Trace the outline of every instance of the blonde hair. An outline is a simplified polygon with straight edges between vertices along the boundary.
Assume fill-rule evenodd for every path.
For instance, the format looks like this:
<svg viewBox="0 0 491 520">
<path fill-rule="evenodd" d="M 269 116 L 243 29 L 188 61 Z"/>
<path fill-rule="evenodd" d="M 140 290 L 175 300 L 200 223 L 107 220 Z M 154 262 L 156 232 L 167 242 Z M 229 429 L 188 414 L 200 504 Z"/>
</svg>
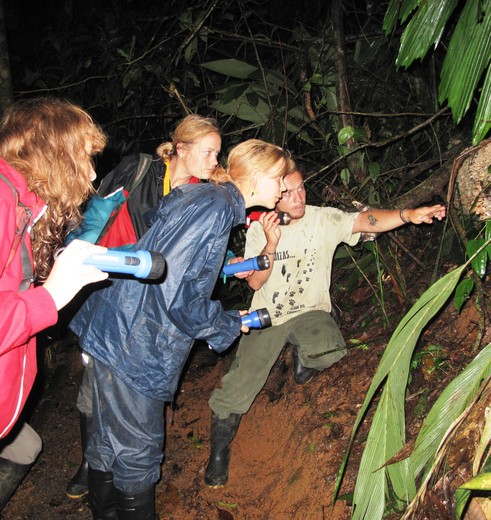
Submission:
<svg viewBox="0 0 491 520">
<path fill-rule="evenodd" d="M 228 162 L 226 169 L 219 165 L 210 179 L 216 182 L 221 182 L 230 181 L 240 186 L 250 183 L 253 176 L 257 171 L 262 172 L 267 172 L 277 166 L 277 169 L 270 175 L 275 178 L 282 177 L 295 169 L 295 164 L 291 158 L 289 152 L 278 146 L 258 139 L 249 139 L 233 147 L 229 153 L 227 162 Z"/>
<path fill-rule="evenodd" d="M 78 223 L 81 219 L 80 206 L 93 191 L 91 178 L 93 170 L 91 155 L 103 150 L 106 143 L 106 136 L 83 109 L 64 100 L 45 98 L 35 98 L 14 103 L 6 110 L 0 123 L 0 155 L 26 179 L 28 188 L 47 203 L 47 210 L 36 224 L 32 241 L 35 272 L 40 280 L 46 279 L 52 264 L 54 251 L 63 243 L 68 223 Z"/>
<path fill-rule="evenodd" d="M 156 152 L 164 161 L 169 159 L 171 156 L 176 154 L 176 148 L 179 143 L 187 145 L 194 143 L 209 133 L 216 133 L 220 134 L 220 129 L 218 123 L 215 119 L 201 116 L 196 114 L 192 114 L 184 118 L 178 125 L 172 135 L 172 142 L 164 142 L 157 148 Z"/>
</svg>

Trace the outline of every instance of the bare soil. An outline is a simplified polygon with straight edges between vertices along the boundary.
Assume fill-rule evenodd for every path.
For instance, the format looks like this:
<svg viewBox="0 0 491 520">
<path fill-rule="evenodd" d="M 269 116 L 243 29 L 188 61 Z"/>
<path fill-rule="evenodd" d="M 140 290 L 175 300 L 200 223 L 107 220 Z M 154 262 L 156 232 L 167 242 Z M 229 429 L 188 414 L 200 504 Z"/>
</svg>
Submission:
<svg viewBox="0 0 491 520">
<path fill-rule="evenodd" d="M 182 379 L 174 410 L 167 408 L 165 454 L 161 478 L 156 491 L 157 510 L 162 520 L 300 519 L 319 520 L 344 520 L 350 517 L 350 494 L 353 490 L 359 461 L 370 422 L 371 409 L 358 435 L 348 464 L 339 499 L 332 503 L 335 480 L 358 412 L 397 319 L 385 329 L 368 292 L 362 288 L 349 294 L 349 311 L 342 311 L 338 319 L 346 340 L 355 339 L 367 347 L 350 348 L 344 359 L 305 385 L 296 385 L 293 379 L 291 350 L 286 347 L 273 368 L 267 383 L 250 410 L 243 418 L 232 448 L 229 483 L 223 488 L 209 489 L 203 479 L 209 451 L 210 412 L 207 401 L 211 392 L 226 372 L 233 355 L 233 348 L 225 355 L 218 355 L 203 345 L 196 345 Z M 44 439 L 44 449 L 37 462 L 4 510 L 2 516 L 4 520 L 33 519 L 60 519 L 87 520 L 92 518 L 85 498 L 71 501 L 64 493 L 66 484 L 78 467 L 80 456 L 78 412 L 75 403 L 82 372 L 78 345 L 63 341 L 51 343 L 45 351 L 44 385 L 40 387 L 31 423 Z M 442 347 L 437 353 L 422 355 L 413 372 L 407 400 L 407 428 L 410 441 L 416 434 L 426 412 L 444 387 L 476 354 L 472 350 L 478 330 L 478 316 L 473 302 L 469 301 L 459 316 L 451 302 L 421 338 L 419 349 L 435 344 Z M 394 301 L 388 315 L 401 316 L 401 305 Z M 480 345 L 490 343 L 488 332 Z M 425 280 L 421 272 L 415 279 Z"/>
</svg>

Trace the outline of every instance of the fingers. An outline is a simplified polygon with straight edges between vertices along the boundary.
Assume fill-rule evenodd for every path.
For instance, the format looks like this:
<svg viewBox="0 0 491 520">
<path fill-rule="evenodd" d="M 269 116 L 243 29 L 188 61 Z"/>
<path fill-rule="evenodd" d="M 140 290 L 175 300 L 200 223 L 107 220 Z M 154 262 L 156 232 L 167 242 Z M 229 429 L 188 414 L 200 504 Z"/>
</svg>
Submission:
<svg viewBox="0 0 491 520">
<path fill-rule="evenodd" d="M 242 333 L 248 333 L 250 329 L 249 328 L 247 325 L 242 324 L 241 329 L 240 329 Z M 241 317 L 248 314 L 248 311 L 244 310 L 240 310 L 242 311 L 239 311 Z"/>
<path fill-rule="evenodd" d="M 276 228 L 279 224 L 280 220 L 278 219 L 277 214 L 274 210 L 270 212 L 266 212 L 261 215 L 259 219 L 259 221 L 263 227 L 264 230 L 268 229 L 272 229 Z"/>
<path fill-rule="evenodd" d="M 446 216 L 446 210 L 445 206 L 439 205 L 433 205 L 435 206 L 416 208 L 416 223 L 425 223 L 429 224 L 433 223 L 433 219 L 435 218 L 440 221 Z"/>
<path fill-rule="evenodd" d="M 251 271 L 246 271 L 238 273 L 235 273 L 235 277 L 239 279 L 244 279 L 250 276 L 254 273 L 254 270 L 249 270 Z"/>
<path fill-rule="evenodd" d="M 248 271 L 239 272 L 234 274 L 235 277 L 239 279 L 244 279 L 248 277 L 254 273 L 254 270 L 246 270 Z M 236 257 L 232 257 L 229 261 L 228 264 L 230 264 L 239 263 L 244 261 L 244 258 L 240 256 Z"/>
<path fill-rule="evenodd" d="M 279 226 L 280 220 L 279 220 L 275 211 L 263 213 L 260 217 L 259 220 L 263 228 L 267 241 L 272 243 L 277 244 L 281 236 L 281 232 Z"/>
<path fill-rule="evenodd" d="M 94 266 L 84 264 L 84 262 L 91 254 L 99 254 L 107 252 L 107 248 L 94 245 L 84 241 L 74 240 L 57 256 L 50 274 L 44 284 L 45 289 L 50 293 L 58 310 L 65 306 L 85 285 L 101 281 L 107 278 L 108 274 L 99 270 Z"/>
<path fill-rule="evenodd" d="M 107 279 L 109 275 L 109 273 L 101 271 L 97 267 L 89 265 L 82 265 L 80 275 L 81 282 L 82 286 L 101 281 Z"/>
<path fill-rule="evenodd" d="M 94 254 L 103 254 L 107 252 L 107 248 L 102 246 L 96 245 L 79 239 L 75 239 L 66 247 L 62 251 L 58 256 L 62 256 L 69 257 L 73 260 L 77 259 L 83 261 L 91 255 Z"/>
</svg>

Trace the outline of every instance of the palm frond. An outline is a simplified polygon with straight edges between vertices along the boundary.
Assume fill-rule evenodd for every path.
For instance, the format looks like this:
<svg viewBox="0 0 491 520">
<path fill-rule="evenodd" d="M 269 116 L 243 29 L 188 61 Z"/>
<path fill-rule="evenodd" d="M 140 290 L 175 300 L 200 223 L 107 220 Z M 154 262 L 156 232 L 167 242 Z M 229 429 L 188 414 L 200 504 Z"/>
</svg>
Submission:
<svg viewBox="0 0 491 520">
<path fill-rule="evenodd" d="M 336 497 L 340 486 L 354 437 L 365 414 L 376 393 L 386 380 L 385 388 L 372 422 L 375 433 L 368 438 L 362 458 L 355 490 L 354 502 L 357 518 L 368 518 L 375 520 L 382 517 L 377 514 L 385 508 L 385 486 L 376 483 L 390 477 L 394 491 L 400 499 L 407 500 L 415 493 L 415 484 L 408 471 L 406 462 L 394 464 L 389 472 L 388 468 L 380 469 L 386 461 L 401 449 L 404 443 L 404 399 L 411 357 L 418 339 L 423 329 L 441 308 L 455 288 L 465 266 L 463 265 L 436 282 L 421 296 L 402 320 L 391 337 L 355 422 L 347 450 L 337 477 L 334 495 Z M 377 516 L 365 517 L 368 510 Z M 375 512 L 371 504 L 378 504 Z"/>
<path fill-rule="evenodd" d="M 445 26 L 450 16 L 458 4 L 458 0 L 428 0 L 419 4 L 418 9 L 407 26 L 401 38 L 401 44 L 398 56 L 396 62 L 398 66 L 408 67 L 414 60 L 423 58 L 428 51 L 431 45 L 438 45 Z"/>
<path fill-rule="evenodd" d="M 482 2 L 478 0 L 471 0 L 466 3 L 459 19 L 451 40 L 442 69 L 439 96 L 440 103 L 447 99 L 455 120 L 458 124 L 469 108 L 475 91 L 484 71 L 488 67 L 491 56 L 491 2 Z M 481 5 L 485 10 L 481 12 Z"/>
<path fill-rule="evenodd" d="M 432 461 L 444 435 L 451 425 L 464 410 L 474 398 L 483 380 L 491 375 L 491 344 L 482 350 L 466 368 L 446 387 L 429 412 L 423 423 L 416 440 L 413 452 L 409 458 L 415 479 L 423 472 L 428 470 L 428 466 Z"/>
</svg>

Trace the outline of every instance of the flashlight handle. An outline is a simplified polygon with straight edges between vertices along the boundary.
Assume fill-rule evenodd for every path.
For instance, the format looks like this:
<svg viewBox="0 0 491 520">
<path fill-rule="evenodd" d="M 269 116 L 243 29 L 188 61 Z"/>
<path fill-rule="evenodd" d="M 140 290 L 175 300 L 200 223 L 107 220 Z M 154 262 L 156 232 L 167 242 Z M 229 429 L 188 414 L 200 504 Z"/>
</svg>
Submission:
<svg viewBox="0 0 491 520">
<path fill-rule="evenodd" d="M 253 270 L 264 270 L 270 268 L 270 261 L 267 255 L 260 255 L 243 261 L 227 265 L 223 267 L 222 272 L 222 276 L 229 276 L 234 275 L 237 273 Z"/>
<path fill-rule="evenodd" d="M 122 251 L 110 250 L 106 252 L 108 253 L 91 255 L 84 262 L 84 264 L 93 265 L 103 271 L 108 272 L 127 274 L 131 274 L 138 278 L 157 279 L 163 275 L 165 268 L 165 261 L 162 254 L 154 251 L 139 250 L 137 251 Z"/>
</svg>

